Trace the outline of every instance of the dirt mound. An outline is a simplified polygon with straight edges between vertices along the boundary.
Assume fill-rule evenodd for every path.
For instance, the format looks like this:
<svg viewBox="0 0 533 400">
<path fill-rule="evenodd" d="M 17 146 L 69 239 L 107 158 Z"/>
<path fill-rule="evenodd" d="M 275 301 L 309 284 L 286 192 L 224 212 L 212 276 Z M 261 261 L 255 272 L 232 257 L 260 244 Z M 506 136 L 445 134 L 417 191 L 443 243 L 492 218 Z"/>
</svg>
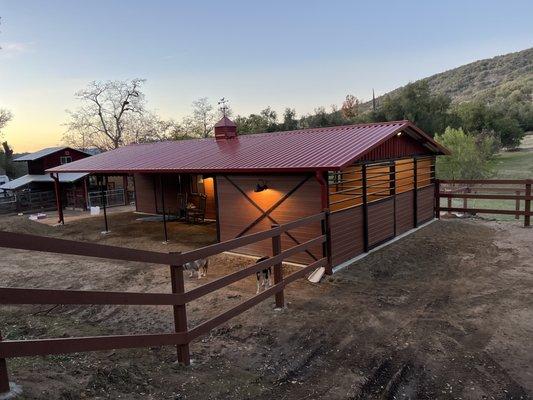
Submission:
<svg viewBox="0 0 533 400">
<path fill-rule="evenodd" d="M 451 220 L 436 222 L 376 252 L 318 285 L 301 280 L 286 290 L 287 309 L 275 311 L 271 300 L 263 303 L 192 344 L 193 365 L 187 369 L 175 364 L 175 349 L 170 347 L 7 360 L 12 379 L 23 386 L 27 399 L 73 399 L 94 398 L 163 399 L 310 399 L 489 398 L 528 399 L 533 394 L 533 298 L 530 291 L 533 286 L 533 230 L 510 224 Z M 0 249 L 0 276 L 4 286 L 15 286 L 170 292 L 168 268 Z M 0 308 L 1 332 L 8 338 L 53 337 L 142 332 L 167 332 L 173 330 L 171 307 L 73 307 L 29 306 Z M 113 219 L 115 236 L 102 238 L 90 230 L 98 228 L 98 221 L 57 228 L 41 227 L 46 234 L 89 240 L 95 237 L 106 243 L 124 243 L 141 248 L 166 248 L 160 242 L 160 225 L 154 222 L 127 228 L 128 216 Z M 188 306 L 191 327 L 251 296 L 255 291 L 254 280 L 250 278 Z M 181 227 L 175 223 L 172 248 L 187 248 L 213 240 L 213 226 Z M 212 260 L 209 280 L 248 264 L 252 261 L 224 255 Z M 1 221 L 0 225 L 15 230 L 29 229 L 26 222 Z M 198 284 L 197 280 L 186 280 L 188 288 Z"/>
</svg>

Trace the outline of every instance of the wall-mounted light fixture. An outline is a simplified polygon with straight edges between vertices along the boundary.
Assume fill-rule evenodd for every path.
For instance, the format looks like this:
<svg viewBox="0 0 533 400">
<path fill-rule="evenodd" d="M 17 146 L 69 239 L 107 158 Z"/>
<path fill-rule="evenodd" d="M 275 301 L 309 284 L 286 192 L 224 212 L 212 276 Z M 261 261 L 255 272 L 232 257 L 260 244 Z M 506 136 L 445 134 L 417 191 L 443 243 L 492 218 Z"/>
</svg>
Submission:
<svg viewBox="0 0 533 400">
<path fill-rule="evenodd" d="M 254 190 L 255 193 L 261 192 L 267 189 L 268 189 L 268 187 L 267 182 L 263 180 L 259 180 L 259 181 L 257 184 L 255 189 Z"/>
<path fill-rule="evenodd" d="M 402 135 L 403 132 L 401 131 L 397 133 L 397 135 L 398 137 Z"/>
</svg>

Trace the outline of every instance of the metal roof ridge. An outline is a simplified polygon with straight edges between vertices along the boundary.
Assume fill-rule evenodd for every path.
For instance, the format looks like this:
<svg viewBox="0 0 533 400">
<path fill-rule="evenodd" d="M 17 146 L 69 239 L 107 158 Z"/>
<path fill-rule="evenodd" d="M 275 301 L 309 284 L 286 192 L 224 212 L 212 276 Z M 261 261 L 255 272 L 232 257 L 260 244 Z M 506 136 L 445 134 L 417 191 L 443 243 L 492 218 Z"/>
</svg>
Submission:
<svg viewBox="0 0 533 400">
<path fill-rule="evenodd" d="M 237 138 L 242 138 L 258 136 L 258 135 L 265 136 L 275 135 L 304 133 L 307 132 L 325 130 L 338 129 L 361 128 L 377 126 L 400 125 L 407 124 L 411 122 L 408 120 L 397 120 L 395 121 L 391 121 L 368 123 L 355 124 L 341 125 L 337 125 L 325 127 L 305 128 L 286 131 L 263 132 L 250 134 L 242 134 L 237 136 Z"/>
</svg>

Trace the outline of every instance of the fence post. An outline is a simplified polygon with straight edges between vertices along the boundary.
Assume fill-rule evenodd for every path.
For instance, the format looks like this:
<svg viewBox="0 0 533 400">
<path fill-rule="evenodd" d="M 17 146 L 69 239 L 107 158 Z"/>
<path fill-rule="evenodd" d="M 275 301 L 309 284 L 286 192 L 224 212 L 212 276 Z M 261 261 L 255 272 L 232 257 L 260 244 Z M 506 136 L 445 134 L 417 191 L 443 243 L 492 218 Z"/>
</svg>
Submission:
<svg viewBox="0 0 533 400">
<path fill-rule="evenodd" d="M 179 265 L 171 265 L 170 268 L 171 279 L 172 293 L 177 294 L 183 294 L 185 291 L 184 285 L 183 266 Z M 180 333 L 187 333 L 188 331 L 186 304 L 173 306 L 175 332 Z M 179 363 L 187 366 L 190 365 L 190 358 L 189 343 L 177 345 L 177 354 Z"/>
<path fill-rule="evenodd" d="M 323 254 L 327 259 L 327 264 L 325 268 L 325 275 L 333 275 L 332 267 L 331 246 L 331 241 L 330 218 L 330 213 L 329 209 L 324 209 L 324 218 L 321 222 L 321 226 L 322 234 L 326 236 L 326 240 L 323 244 Z"/>
<path fill-rule="evenodd" d="M 518 197 L 515 202 L 515 211 L 519 212 L 520 210 L 520 200 Z M 521 192 L 522 191 L 518 190 L 514 192 L 516 196 L 520 196 Z M 515 214 L 515 219 L 518 220 L 519 218 L 519 213 Z"/>
<path fill-rule="evenodd" d="M 3 394 L 8 393 L 10 390 L 9 379 L 8 375 L 6 359 L 2 358 L 0 358 L 0 396 Z M 2 336 L 0 331 L 0 343 L 2 340 Z"/>
<path fill-rule="evenodd" d="M 463 198 L 463 208 L 466 209 L 468 208 L 468 198 L 464 197 L 466 198 Z M 467 186 L 464 191 L 463 193 L 466 194 L 470 193 L 470 188 Z M 466 213 L 467 211 L 465 210 L 464 212 Z"/>
<path fill-rule="evenodd" d="M 435 217 L 438 219 L 440 219 L 440 181 L 437 179 L 435 179 Z"/>
<path fill-rule="evenodd" d="M 282 251 L 281 246 L 281 236 L 279 232 L 278 234 L 272 237 L 272 255 L 275 256 L 279 255 Z M 274 276 L 274 283 L 275 285 L 282 282 L 283 278 L 282 264 L 281 262 L 273 266 L 274 270 L 273 274 Z M 284 291 L 283 289 L 275 294 L 275 300 L 276 308 L 284 308 Z M 279 227 L 279 225 L 275 224 L 270 227 L 274 229 Z"/>
<path fill-rule="evenodd" d="M 525 203 L 525 209 L 524 226 L 529 228 L 530 224 L 530 217 L 529 213 L 531 212 L 531 200 L 530 200 L 526 198 Z M 532 180 L 528 179 L 526 182 L 525 196 L 530 198 L 532 193 L 531 188 L 532 184 Z"/>
</svg>

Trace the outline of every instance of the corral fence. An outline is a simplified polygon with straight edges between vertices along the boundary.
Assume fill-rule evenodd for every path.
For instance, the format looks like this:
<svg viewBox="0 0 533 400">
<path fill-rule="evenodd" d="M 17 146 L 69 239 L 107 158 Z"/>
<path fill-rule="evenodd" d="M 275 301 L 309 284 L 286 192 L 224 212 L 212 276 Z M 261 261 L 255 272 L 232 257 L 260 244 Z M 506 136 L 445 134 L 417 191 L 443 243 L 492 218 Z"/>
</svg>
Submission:
<svg viewBox="0 0 533 400">
<path fill-rule="evenodd" d="M 87 203 L 85 194 L 85 190 L 82 188 L 75 188 L 66 191 L 66 207 L 74 209 L 83 209 L 83 210 L 87 209 Z"/>
<path fill-rule="evenodd" d="M 4 197 L 0 197 L 0 213 L 6 213 L 15 212 L 17 209 L 17 197 L 14 195 L 5 195 Z"/>
<path fill-rule="evenodd" d="M 9 391 L 9 385 L 6 358 L 40 356 L 69 353 L 171 345 L 176 346 L 178 361 L 186 365 L 190 364 L 189 342 L 209 333 L 213 329 L 274 295 L 276 307 L 284 307 L 284 289 L 289 284 L 320 267 L 325 267 L 327 272 L 331 272 L 331 262 L 329 248 L 329 210 L 321 213 L 280 225 L 275 225 L 269 230 L 251 234 L 184 253 L 165 253 L 21 234 L 0 231 L 0 247 L 137 262 L 142 262 L 170 266 L 170 272 L 172 293 L 147 293 L 38 289 L 0 287 L 0 304 L 8 305 L 37 304 L 86 305 L 167 305 L 173 307 L 175 329 L 173 333 L 146 334 L 19 340 L 2 340 L 0 331 L 0 394 Z M 272 243 L 272 257 L 189 290 L 185 292 L 183 264 L 269 239 Z M 188 323 L 186 305 L 191 302 L 270 267 L 273 268 L 274 285 L 232 308 L 191 328 Z M 288 258 L 318 245 L 322 245 L 322 258 L 287 276 L 283 275 L 282 262 Z M 321 223 L 321 235 L 283 251 L 281 236 L 293 229 L 315 223 Z"/>
<path fill-rule="evenodd" d="M 0 213 L 24 212 L 39 211 L 52 210 L 56 208 L 56 204 L 55 193 L 52 191 L 20 191 L 10 195 L 0 198 Z"/>
<path fill-rule="evenodd" d="M 525 227 L 530 226 L 532 191 L 533 179 L 519 180 L 491 179 L 493 180 L 437 180 L 435 188 L 436 202 L 435 206 L 436 216 L 439 217 L 442 211 L 447 212 L 467 213 L 472 215 L 479 214 L 491 214 L 510 215 L 517 219 L 523 216 Z"/>
</svg>

